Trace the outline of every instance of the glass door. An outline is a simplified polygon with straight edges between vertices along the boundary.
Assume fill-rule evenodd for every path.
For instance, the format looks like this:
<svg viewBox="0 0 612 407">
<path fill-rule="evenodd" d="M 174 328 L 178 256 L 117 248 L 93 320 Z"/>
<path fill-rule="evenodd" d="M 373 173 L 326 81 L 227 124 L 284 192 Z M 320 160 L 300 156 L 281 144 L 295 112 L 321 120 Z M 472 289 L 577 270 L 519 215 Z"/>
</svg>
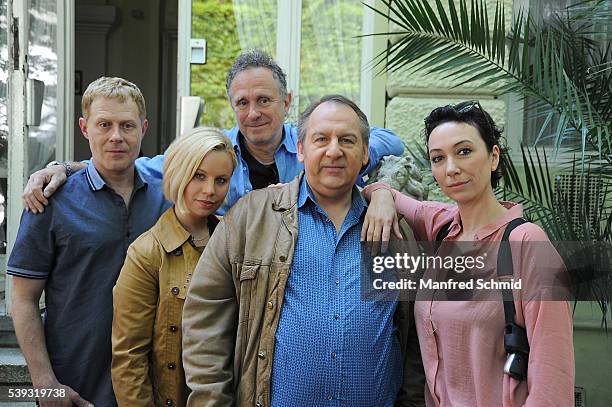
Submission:
<svg viewBox="0 0 612 407">
<path fill-rule="evenodd" d="M 65 44 L 71 37 L 70 31 L 66 29 L 66 12 L 72 3 L 55 0 L 0 0 L 0 49 L 0 115 L 0 201 L 4 199 L 6 208 L 6 248 L 4 253 L 9 253 L 18 229 L 20 217 L 23 209 L 20 197 L 29 174 L 57 157 L 65 157 L 65 152 L 58 140 L 64 140 L 63 123 L 71 105 L 66 102 L 66 89 L 74 89 L 67 82 L 71 76 L 66 69 L 71 60 L 66 54 Z M 4 281 L 1 285 L 4 289 L 6 302 L 10 300 L 10 281 Z M 5 254 L 0 254 L 4 272 L 6 263 Z M 7 309 L 3 300 L 0 312 Z"/>
<path fill-rule="evenodd" d="M 225 85 L 227 72 L 235 59 L 242 51 L 255 48 L 261 49 L 275 56 L 276 40 L 277 0 L 180 0 L 179 9 L 179 43 L 184 47 L 190 48 L 190 39 L 206 39 L 206 64 L 191 63 L 191 53 L 184 53 L 182 59 L 179 53 L 178 70 L 184 72 L 188 80 L 182 80 L 179 73 L 179 97 L 181 87 L 186 90 L 184 95 L 199 96 L 205 102 L 204 109 L 199 124 L 224 128 L 232 128 L 235 124 L 233 112 L 227 99 Z M 182 31 L 190 38 L 181 38 Z M 185 29 L 188 23 L 190 29 Z"/>
<path fill-rule="evenodd" d="M 205 110 L 201 119 L 201 124 L 225 128 L 232 128 L 235 124 L 233 112 L 227 99 L 225 85 L 227 73 L 236 57 L 244 50 L 255 48 L 261 49 L 269 53 L 274 57 L 276 41 L 276 1 L 246 0 L 223 1 L 213 0 L 192 0 L 192 38 L 206 38 L 208 61 L 205 65 L 191 65 L 191 94 L 202 98 L 205 102 Z"/>
<path fill-rule="evenodd" d="M 364 7 L 362 3 L 349 0 L 339 0 L 331 2 L 323 0 L 302 0 L 301 24 L 299 101 L 298 111 L 302 112 L 310 103 L 327 94 L 341 94 L 360 104 L 360 91 L 362 44 L 361 38 L 363 21 Z"/>
<path fill-rule="evenodd" d="M 9 73 L 8 52 L 8 4 L 7 0 L 0 0 L 0 265 L 2 272 L 0 275 L 0 301 L 4 301 L 4 273 L 6 261 L 7 235 L 7 231 L 6 214 L 8 166 L 8 141 L 9 137 L 8 116 L 8 77 Z M 1 312 L 3 307 L 0 307 Z"/>
<path fill-rule="evenodd" d="M 56 152 L 57 134 L 58 112 L 58 51 L 57 0 L 29 0 L 28 11 L 28 72 L 27 76 L 29 87 L 38 86 L 43 89 L 42 100 L 30 100 L 29 105 L 35 110 L 40 109 L 40 120 L 30 120 L 27 129 L 27 165 L 26 169 L 28 174 L 42 168 L 49 162 L 55 159 Z M 30 96 L 34 99 L 41 96 L 30 90 Z"/>
<path fill-rule="evenodd" d="M 235 58 L 244 50 L 258 48 L 270 53 L 285 71 L 289 88 L 294 93 L 294 100 L 289 119 L 296 120 L 298 115 L 313 100 L 330 93 L 340 93 L 359 103 L 365 97 L 368 104 L 379 103 L 383 114 L 374 121 L 380 126 L 384 120 L 384 87 L 365 66 L 371 61 L 362 61 L 363 47 L 375 47 L 373 41 L 359 37 L 364 33 L 372 33 L 375 28 L 366 28 L 366 22 L 374 21 L 374 13 L 367 13 L 363 3 L 349 0 L 179 0 L 178 101 L 180 106 L 180 96 L 200 96 L 205 102 L 204 111 L 199 124 L 227 128 L 235 126 L 234 116 L 226 96 L 225 81 L 227 72 Z M 190 43 L 191 39 L 206 39 L 206 64 L 191 64 Z M 374 90 L 367 86 L 366 95 L 362 95 L 364 78 L 376 83 L 380 89 Z M 362 106 L 368 115 L 373 113 L 371 106 Z M 366 1 L 380 7 L 379 0 Z M 375 93 L 380 96 L 374 101 L 370 100 Z M 376 55 L 371 49 L 369 54 Z"/>
</svg>

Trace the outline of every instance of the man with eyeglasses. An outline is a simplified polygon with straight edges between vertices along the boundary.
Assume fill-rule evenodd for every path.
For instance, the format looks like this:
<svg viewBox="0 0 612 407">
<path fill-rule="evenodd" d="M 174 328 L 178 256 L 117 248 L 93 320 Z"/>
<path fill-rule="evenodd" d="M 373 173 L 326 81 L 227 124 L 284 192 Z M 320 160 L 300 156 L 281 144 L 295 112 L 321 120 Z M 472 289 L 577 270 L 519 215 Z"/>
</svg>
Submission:
<svg viewBox="0 0 612 407">
<path fill-rule="evenodd" d="M 289 182 L 303 170 L 305 166 L 297 160 L 297 127 L 293 124 L 284 121 L 289 110 L 293 94 L 287 89 L 285 74 L 275 61 L 267 53 L 257 50 L 243 52 L 233 64 L 228 74 L 226 84 L 228 98 L 236 116 L 237 126 L 226 132 L 232 141 L 238 158 L 238 164 L 232 177 L 226 203 L 217 212 L 222 215 L 240 198 L 252 190 L 262 188 L 272 184 Z M 54 163 L 62 165 L 52 165 L 31 175 L 23 194 L 24 205 L 35 213 L 43 211 L 48 202 L 47 198 L 66 180 L 66 176 L 74 171 L 86 167 L 83 163 Z M 370 128 L 369 160 L 360 173 L 357 184 L 362 184 L 362 176 L 370 172 L 384 155 L 402 155 L 403 145 L 400 139 L 389 130 L 378 128 Z M 161 179 L 164 156 L 159 155 L 151 159 L 142 157 L 136 161 L 137 168 L 144 173 Z"/>
</svg>

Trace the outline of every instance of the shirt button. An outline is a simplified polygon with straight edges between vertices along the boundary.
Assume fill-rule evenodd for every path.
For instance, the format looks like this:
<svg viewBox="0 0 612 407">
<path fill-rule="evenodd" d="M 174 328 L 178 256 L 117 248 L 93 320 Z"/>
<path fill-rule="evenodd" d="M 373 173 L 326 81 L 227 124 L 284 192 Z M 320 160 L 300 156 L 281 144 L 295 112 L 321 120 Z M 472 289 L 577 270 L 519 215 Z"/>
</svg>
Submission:
<svg viewBox="0 0 612 407">
<path fill-rule="evenodd" d="M 169 370 L 170 368 L 171 370 L 176 369 L 176 363 L 172 362 L 170 362 L 170 364 L 169 362 L 167 366 Z"/>
<path fill-rule="evenodd" d="M 178 287 L 174 287 L 171 289 L 171 293 L 176 296 L 177 295 L 179 294 L 180 290 Z"/>
<path fill-rule="evenodd" d="M 332 352 L 331 355 L 332 358 L 335 359 L 337 355 L 336 352 Z"/>
<path fill-rule="evenodd" d="M 333 400 L 333 395 L 329 394 L 327 397 L 328 400 Z"/>
<path fill-rule="evenodd" d="M 255 405 L 257 406 L 255 407 L 263 407 L 263 403 L 261 401 L 257 401 Z"/>
<path fill-rule="evenodd" d="M 334 319 L 339 320 L 340 319 L 340 315 L 339 314 L 335 314 L 334 317 Z"/>
<path fill-rule="evenodd" d="M 273 302 L 271 301 L 270 300 L 267 304 L 267 308 L 270 310 L 273 309 Z"/>
<path fill-rule="evenodd" d="M 339 279 L 336 279 L 335 282 L 336 285 L 339 285 Z"/>
<path fill-rule="evenodd" d="M 175 256 L 181 256 L 182 254 L 182 248 L 180 247 L 178 248 L 171 253 Z"/>
<path fill-rule="evenodd" d="M 178 330 L 177 326 L 173 325 L 172 324 L 169 328 L 170 332 L 177 332 Z"/>
<path fill-rule="evenodd" d="M 173 400 L 169 399 L 167 399 L 165 404 L 170 407 L 174 406 L 174 404 Z"/>
<path fill-rule="evenodd" d="M 261 351 L 259 352 L 258 352 L 257 356 L 259 357 L 257 358 L 264 359 L 265 359 L 265 352 Z"/>
<path fill-rule="evenodd" d="M 280 256 L 279 258 L 280 262 L 284 262 L 286 261 L 286 257 L 284 256 Z"/>
</svg>

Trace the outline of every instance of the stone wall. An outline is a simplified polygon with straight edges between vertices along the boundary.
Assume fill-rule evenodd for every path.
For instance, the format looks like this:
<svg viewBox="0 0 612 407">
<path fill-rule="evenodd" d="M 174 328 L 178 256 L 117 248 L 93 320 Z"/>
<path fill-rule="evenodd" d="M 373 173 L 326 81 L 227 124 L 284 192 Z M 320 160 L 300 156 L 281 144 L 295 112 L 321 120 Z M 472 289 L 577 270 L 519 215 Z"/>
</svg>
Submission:
<svg viewBox="0 0 612 407">
<path fill-rule="evenodd" d="M 504 101 L 498 98 L 491 88 L 481 87 L 477 83 L 467 86 L 453 88 L 453 82 L 442 73 L 427 75 L 423 72 L 410 72 L 406 69 L 388 74 L 386 94 L 391 98 L 387 105 L 385 126 L 400 135 L 404 141 L 417 140 L 422 140 L 423 128 L 423 119 L 433 108 L 466 100 L 479 100 L 484 109 L 490 113 L 497 124 L 505 127 L 507 112 L 507 107 Z M 513 4 L 513 0 L 503 0 L 505 12 L 505 22 L 507 29 L 511 26 Z M 495 13 L 495 0 L 487 0 L 487 10 L 489 18 L 492 22 Z M 435 10 L 435 0 L 429 0 L 433 7 Z"/>
</svg>

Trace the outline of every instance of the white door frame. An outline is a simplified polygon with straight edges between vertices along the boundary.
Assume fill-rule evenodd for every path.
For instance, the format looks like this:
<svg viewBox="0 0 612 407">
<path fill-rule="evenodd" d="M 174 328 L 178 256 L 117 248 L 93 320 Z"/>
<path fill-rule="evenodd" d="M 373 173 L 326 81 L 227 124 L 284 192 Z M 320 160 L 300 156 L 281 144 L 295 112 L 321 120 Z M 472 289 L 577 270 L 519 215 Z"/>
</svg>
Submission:
<svg viewBox="0 0 612 407">
<path fill-rule="evenodd" d="M 7 14 L 9 18 L 8 31 L 9 70 L 8 81 L 9 92 L 8 97 L 8 119 L 9 131 L 8 154 L 7 205 L 6 215 L 7 219 L 7 259 L 12 249 L 18 229 L 22 206 L 20 197 L 26 178 L 27 148 L 26 137 L 26 77 L 27 69 L 25 53 L 27 49 L 27 29 L 28 25 L 27 16 L 27 0 L 8 0 Z M 6 286 L 5 293 L 5 310 L 0 310 L 2 314 L 10 314 L 11 290 L 11 278 L 7 275 L 5 281 Z M 16 48 L 19 53 L 16 59 Z M 19 35 L 13 35 L 17 31 Z"/>
<path fill-rule="evenodd" d="M 178 0 L 178 28 L 177 51 L 177 64 L 176 109 L 176 125 L 175 134 L 179 136 L 181 125 L 181 103 L 182 97 L 190 96 L 190 77 L 191 73 L 190 68 L 190 55 L 191 53 L 190 44 L 192 24 L 192 0 Z"/>
<path fill-rule="evenodd" d="M 279 0 L 277 6 L 277 31 L 276 54 L 276 61 L 286 74 L 288 90 L 293 93 L 291 111 L 296 118 L 299 114 L 298 109 L 299 109 L 300 73 L 301 35 L 301 24 L 302 0 Z"/>
</svg>

